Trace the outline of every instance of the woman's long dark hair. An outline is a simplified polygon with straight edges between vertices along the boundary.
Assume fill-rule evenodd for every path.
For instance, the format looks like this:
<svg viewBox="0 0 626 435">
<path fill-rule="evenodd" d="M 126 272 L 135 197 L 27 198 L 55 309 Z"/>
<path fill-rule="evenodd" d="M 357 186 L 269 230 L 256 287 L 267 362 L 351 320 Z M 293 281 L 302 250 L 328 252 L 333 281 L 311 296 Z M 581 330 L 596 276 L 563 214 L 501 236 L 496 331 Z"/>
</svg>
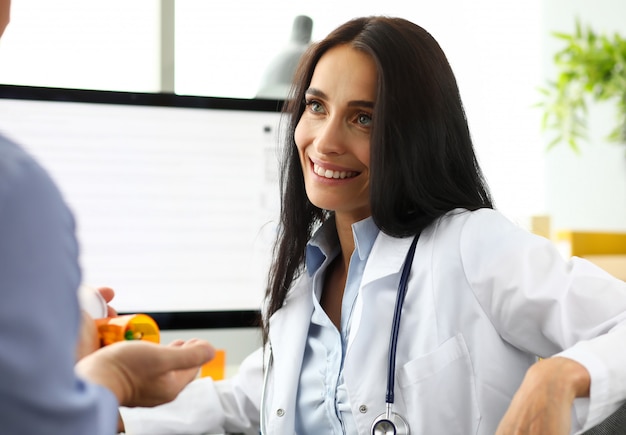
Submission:
<svg viewBox="0 0 626 435">
<path fill-rule="evenodd" d="M 263 338 L 267 341 L 270 316 L 282 307 L 289 289 L 297 276 L 302 272 L 306 245 L 314 230 L 329 216 L 329 212 L 316 207 L 307 198 L 301 165 L 294 139 L 295 128 L 304 110 L 304 97 L 317 63 L 324 53 L 334 46 L 345 44 L 369 54 L 376 63 L 378 81 L 371 133 L 370 198 L 372 216 L 379 229 L 392 236 L 401 237 L 418 233 L 442 215 L 455 208 L 477 209 L 494 206 L 476 158 L 456 80 L 444 53 L 433 37 L 421 27 L 403 19 L 384 17 L 365 17 L 351 20 L 330 33 L 324 40 L 311 46 L 301 61 L 285 109 L 287 125 L 284 131 L 283 154 L 281 165 L 281 214 L 273 261 L 269 276 L 263 324 Z"/>
</svg>

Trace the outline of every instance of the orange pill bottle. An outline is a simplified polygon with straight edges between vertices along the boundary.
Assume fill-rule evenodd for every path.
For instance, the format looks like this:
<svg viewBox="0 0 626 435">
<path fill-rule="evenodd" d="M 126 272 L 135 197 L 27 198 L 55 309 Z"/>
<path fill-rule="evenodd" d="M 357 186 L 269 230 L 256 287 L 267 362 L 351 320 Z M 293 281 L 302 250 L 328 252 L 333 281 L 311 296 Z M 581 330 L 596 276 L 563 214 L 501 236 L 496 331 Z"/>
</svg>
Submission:
<svg viewBox="0 0 626 435">
<path fill-rule="evenodd" d="M 154 320 L 149 316 L 144 314 L 131 314 L 114 317 L 95 319 L 102 347 L 117 342 L 127 340 L 144 340 L 156 343 L 160 343 L 160 331 L 158 326 Z"/>
</svg>

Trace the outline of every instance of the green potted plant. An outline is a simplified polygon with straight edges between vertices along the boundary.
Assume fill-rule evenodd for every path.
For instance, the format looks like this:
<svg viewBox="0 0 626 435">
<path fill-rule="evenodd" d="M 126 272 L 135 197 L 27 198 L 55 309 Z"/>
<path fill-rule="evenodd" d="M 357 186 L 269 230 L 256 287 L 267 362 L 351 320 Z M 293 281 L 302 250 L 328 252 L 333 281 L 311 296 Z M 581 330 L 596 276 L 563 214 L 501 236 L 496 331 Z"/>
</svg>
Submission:
<svg viewBox="0 0 626 435">
<path fill-rule="evenodd" d="M 575 151 L 579 151 L 579 142 L 587 138 L 587 106 L 589 102 L 611 102 L 617 105 L 617 119 L 614 128 L 607 137 L 608 141 L 626 143 L 626 40 L 618 34 L 610 36 L 596 33 L 589 27 L 583 28 L 577 19 L 575 32 L 571 34 L 554 32 L 554 36 L 565 42 L 565 47 L 554 55 L 554 62 L 557 68 L 556 80 L 548 82 L 547 86 L 540 89 L 544 99 L 538 104 L 543 110 L 542 126 L 544 130 L 552 130 L 557 134 L 548 145 L 548 149 L 564 141 Z"/>
</svg>

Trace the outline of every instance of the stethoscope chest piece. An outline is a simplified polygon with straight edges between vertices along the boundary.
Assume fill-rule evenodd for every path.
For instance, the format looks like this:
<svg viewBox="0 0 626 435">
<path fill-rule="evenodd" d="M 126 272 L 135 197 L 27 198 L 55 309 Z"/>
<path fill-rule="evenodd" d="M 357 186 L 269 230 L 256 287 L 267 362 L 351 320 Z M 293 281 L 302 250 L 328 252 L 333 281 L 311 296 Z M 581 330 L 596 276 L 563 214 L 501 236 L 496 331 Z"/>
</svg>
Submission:
<svg viewBox="0 0 626 435">
<path fill-rule="evenodd" d="M 408 423 L 399 414 L 393 413 L 389 414 L 387 413 L 383 413 L 374 420 L 371 431 L 372 435 L 409 435 L 410 433 Z"/>
</svg>

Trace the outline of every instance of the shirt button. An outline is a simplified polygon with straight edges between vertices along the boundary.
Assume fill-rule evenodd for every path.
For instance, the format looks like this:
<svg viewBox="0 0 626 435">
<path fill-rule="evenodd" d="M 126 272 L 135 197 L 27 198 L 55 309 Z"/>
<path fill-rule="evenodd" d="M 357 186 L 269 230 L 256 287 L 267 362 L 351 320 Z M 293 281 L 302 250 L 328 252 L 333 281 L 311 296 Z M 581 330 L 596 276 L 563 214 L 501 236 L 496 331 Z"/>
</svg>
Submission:
<svg viewBox="0 0 626 435">
<path fill-rule="evenodd" d="M 285 412 L 283 409 L 279 408 L 280 409 L 277 409 L 276 414 L 279 418 L 280 417 L 284 416 Z"/>
<path fill-rule="evenodd" d="M 359 410 L 360 413 L 366 413 L 367 411 L 367 406 L 365 405 L 360 405 Z"/>
</svg>

